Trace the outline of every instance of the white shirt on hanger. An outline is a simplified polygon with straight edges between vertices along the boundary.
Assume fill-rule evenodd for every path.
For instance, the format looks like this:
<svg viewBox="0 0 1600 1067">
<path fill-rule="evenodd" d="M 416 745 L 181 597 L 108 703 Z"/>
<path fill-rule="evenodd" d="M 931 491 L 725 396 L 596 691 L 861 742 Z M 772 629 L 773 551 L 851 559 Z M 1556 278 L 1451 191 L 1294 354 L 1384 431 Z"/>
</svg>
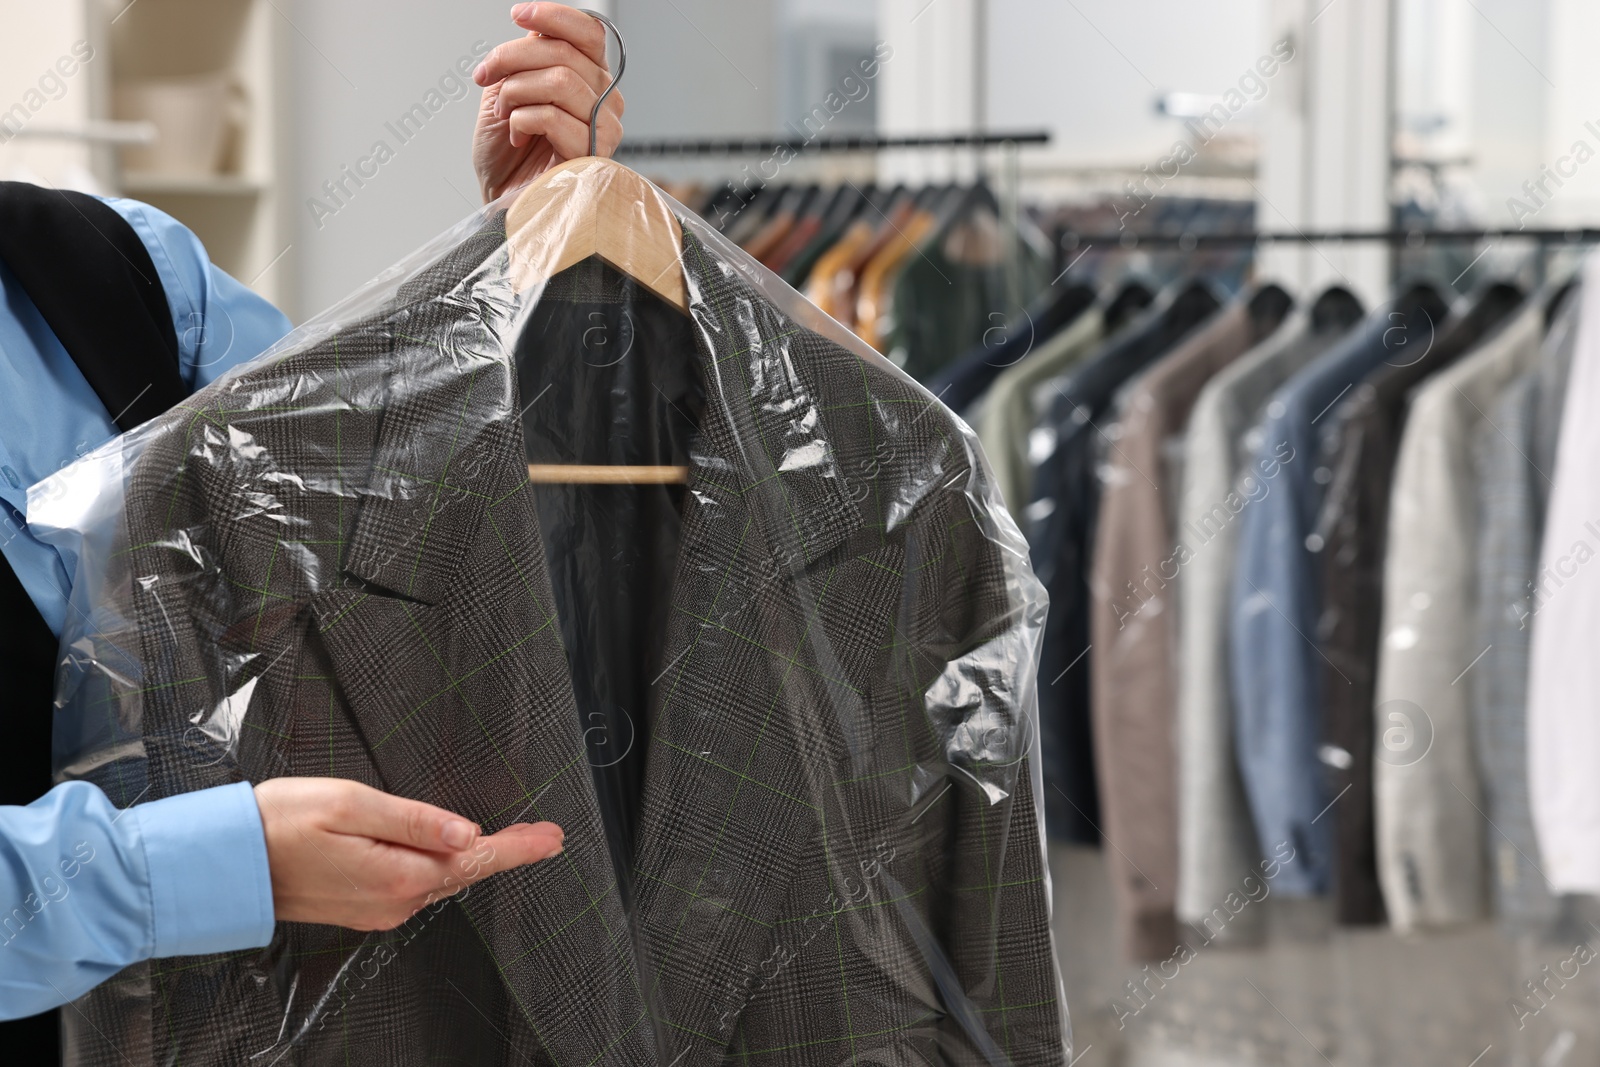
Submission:
<svg viewBox="0 0 1600 1067">
<path fill-rule="evenodd" d="M 1593 415 L 1600 404 L 1600 256 L 1592 255 L 1587 264 L 1578 337 L 1559 440 L 1551 495 L 1532 601 L 1534 606 L 1528 710 L 1528 756 L 1533 820 L 1545 862 L 1544 872 L 1554 892 L 1600 893 L 1600 675 L 1600 488 L 1600 420 Z"/>
</svg>

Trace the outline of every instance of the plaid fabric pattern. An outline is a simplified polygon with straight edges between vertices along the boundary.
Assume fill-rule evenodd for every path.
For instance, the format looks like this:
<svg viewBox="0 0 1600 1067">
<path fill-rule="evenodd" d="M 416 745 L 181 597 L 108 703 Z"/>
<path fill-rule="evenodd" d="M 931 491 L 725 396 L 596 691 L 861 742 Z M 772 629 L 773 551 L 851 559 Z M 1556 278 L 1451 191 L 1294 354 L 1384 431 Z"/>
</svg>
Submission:
<svg viewBox="0 0 1600 1067">
<path fill-rule="evenodd" d="M 74 1063 L 551 1064 L 1065 1063 L 1064 1014 L 1049 941 L 1041 843 L 1028 755 L 1034 740 L 1034 673 L 1043 599 L 959 423 L 907 379 L 799 327 L 690 233 L 684 249 L 707 410 L 694 449 L 661 676 L 653 686 L 644 794 L 630 886 L 619 886 L 604 839 L 523 459 L 513 348 L 517 305 L 505 271 L 503 218 L 492 220 L 362 321 L 246 369 L 158 419 L 128 477 L 111 616 L 127 622 L 96 638 L 110 667 L 78 696 L 88 746 L 102 755 L 90 776 L 122 804 L 239 780 L 292 774 L 344 776 L 460 811 L 492 830 L 529 818 L 563 824 L 568 846 L 560 858 L 495 877 L 381 935 L 284 923 L 264 950 L 138 965 L 80 1001 L 70 1021 Z"/>
<path fill-rule="evenodd" d="M 1484 784 L 1486 850 L 1497 918 L 1514 930 L 1537 929 L 1556 920 L 1560 910 L 1545 878 L 1532 817 L 1528 770 L 1527 705 L 1531 632 L 1538 603 L 1533 591 L 1539 580 L 1539 556 L 1562 416 L 1562 405 L 1577 337 L 1581 289 L 1567 295 L 1544 340 L 1537 366 L 1505 388 L 1473 437 L 1474 458 L 1483 479 L 1478 486 L 1477 531 L 1478 635 L 1486 652 L 1471 681 L 1473 735 Z"/>
</svg>

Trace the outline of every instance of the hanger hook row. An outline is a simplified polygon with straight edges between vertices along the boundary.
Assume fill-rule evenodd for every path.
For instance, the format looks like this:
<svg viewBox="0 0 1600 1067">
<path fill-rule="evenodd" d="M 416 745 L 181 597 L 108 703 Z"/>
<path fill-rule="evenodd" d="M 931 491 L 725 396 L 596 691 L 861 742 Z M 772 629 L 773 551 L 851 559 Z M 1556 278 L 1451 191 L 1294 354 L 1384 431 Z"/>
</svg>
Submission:
<svg viewBox="0 0 1600 1067">
<path fill-rule="evenodd" d="M 597 155 L 598 122 L 600 112 L 606 100 L 621 80 L 625 71 L 627 58 L 625 42 L 619 29 L 611 19 L 597 11 L 586 9 L 578 9 L 583 13 L 593 17 L 604 25 L 616 39 L 619 51 L 619 62 L 617 70 L 610 83 L 598 98 L 591 112 L 590 121 L 589 156 Z"/>
</svg>

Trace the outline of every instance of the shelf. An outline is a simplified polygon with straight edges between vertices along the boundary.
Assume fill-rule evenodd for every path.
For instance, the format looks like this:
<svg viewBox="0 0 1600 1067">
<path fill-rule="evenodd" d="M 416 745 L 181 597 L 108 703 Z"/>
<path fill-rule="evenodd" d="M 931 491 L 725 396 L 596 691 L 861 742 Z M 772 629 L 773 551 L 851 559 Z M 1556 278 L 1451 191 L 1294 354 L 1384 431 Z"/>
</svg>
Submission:
<svg viewBox="0 0 1600 1067">
<path fill-rule="evenodd" d="M 228 133 L 222 173 L 165 174 L 116 165 L 144 161 L 101 148 L 106 183 L 127 197 L 148 201 L 194 231 L 216 265 L 293 315 L 295 279 L 294 217 L 284 191 L 289 187 L 282 107 L 287 80 L 286 23 L 278 0 L 81 0 L 94 15 L 93 40 L 106 56 L 93 65 L 103 83 L 92 118 L 111 117 L 123 89 L 144 80 L 215 78 L 229 86 Z"/>
<path fill-rule="evenodd" d="M 125 173 L 121 183 L 122 191 L 129 196 L 172 195 L 232 196 L 236 197 L 261 195 L 267 187 L 261 182 L 236 176 L 215 175 L 187 176 L 152 174 Z"/>
</svg>

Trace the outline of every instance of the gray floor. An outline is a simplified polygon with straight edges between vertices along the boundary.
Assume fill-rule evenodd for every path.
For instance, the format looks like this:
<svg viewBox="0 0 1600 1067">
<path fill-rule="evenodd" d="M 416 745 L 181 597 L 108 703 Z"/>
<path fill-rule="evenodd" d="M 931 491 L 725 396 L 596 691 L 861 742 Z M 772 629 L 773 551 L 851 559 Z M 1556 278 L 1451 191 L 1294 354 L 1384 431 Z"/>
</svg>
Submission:
<svg viewBox="0 0 1600 1067">
<path fill-rule="evenodd" d="M 1559 930 L 1512 937 L 1487 924 L 1426 936 L 1402 937 L 1381 929 L 1334 928 L 1323 903 L 1270 897 L 1257 906 L 1263 935 L 1257 947 L 1205 946 L 1167 982 L 1123 961 L 1114 940 L 1112 902 L 1104 863 L 1097 849 L 1051 846 L 1055 934 L 1074 1028 L 1076 1067 L 1310 1067 L 1600 1067 L 1600 959 L 1587 946 L 1600 943 L 1593 902 L 1573 903 Z M 1543 977 L 1542 999 L 1521 983 Z M 1143 993 L 1137 999 L 1124 984 L 1143 980 Z M 1511 998 L 1520 996 L 1524 1009 L 1514 1010 Z"/>
</svg>

